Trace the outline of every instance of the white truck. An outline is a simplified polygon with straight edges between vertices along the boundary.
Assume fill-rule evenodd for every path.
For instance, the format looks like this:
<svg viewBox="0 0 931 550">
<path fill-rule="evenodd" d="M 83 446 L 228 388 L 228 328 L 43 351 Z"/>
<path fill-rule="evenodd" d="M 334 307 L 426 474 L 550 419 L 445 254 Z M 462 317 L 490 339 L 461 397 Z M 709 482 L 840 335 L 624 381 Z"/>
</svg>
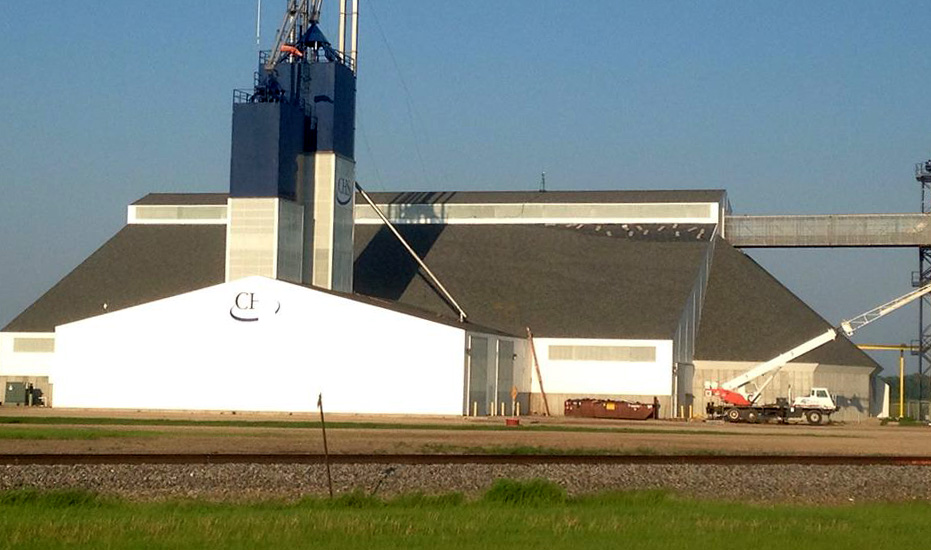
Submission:
<svg viewBox="0 0 931 550">
<path fill-rule="evenodd" d="M 774 403 L 758 404 L 759 398 L 781 369 L 790 361 L 835 339 L 840 329 L 849 337 L 858 329 L 931 292 L 931 283 L 849 320 L 841 322 L 838 329 L 833 328 L 768 361 L 761 364 L 740 375 L 722 383 L 705 381 L 705 395 L 711 399 L 706 406 L 706 413 L 709 418 L 722 418 L 731 422 L 757 422 L 775 420 L 786 422 L 790 419 L 804 419 L 810 424 L 819 424 L 830 419 L 830 415 L 838 410 L 836 403 L 828 388 L 813 387 L 806 396 L 777 398 Z M 747 387 L 750 383 L 768 376 L 763 383 L 750 392 Z"/>
</svg>

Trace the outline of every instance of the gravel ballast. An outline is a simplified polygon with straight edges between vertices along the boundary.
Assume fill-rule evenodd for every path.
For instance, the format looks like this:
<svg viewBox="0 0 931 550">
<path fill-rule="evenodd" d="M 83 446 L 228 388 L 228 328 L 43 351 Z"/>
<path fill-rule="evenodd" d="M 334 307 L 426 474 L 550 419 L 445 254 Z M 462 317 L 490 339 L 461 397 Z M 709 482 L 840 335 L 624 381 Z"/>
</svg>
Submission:
<svg viewBox="0 0 931 550">
<path fill-rule="evenodd" d="M 572 495 L 621 490 L 666 489 L 693 497 L 762 502 L 827 503 L 875 501 L 931 500 L 931 466 L 844 465 L 647 465 L 612 464 L 606 465 L 497 465 L 463 464 L 413 465 L 386 464 L 333 464 L 331 468 L 335 492 L 339 494 L 359 490 L 370 493 L 378 486 L 378 495 L 385 496 L 418 491 L 428 493 L 461 492 L 473 496 L 485 491 L 497 478 L 525 479 L 546 478 L 562 486 Z M 117 465 L 96 464 L 92 465 L 0 465 L 0 490 L 22 488 L 55 489 L 76 488 L 133 499 L 160 500 L 171 498 L 197 498 L 215 500 L 295 499 L 307 496 L 325 496 L 327 492 L 325 466 L 317 464 L 219 464 L 173 465 L 164 464 Z"/>
</svg>

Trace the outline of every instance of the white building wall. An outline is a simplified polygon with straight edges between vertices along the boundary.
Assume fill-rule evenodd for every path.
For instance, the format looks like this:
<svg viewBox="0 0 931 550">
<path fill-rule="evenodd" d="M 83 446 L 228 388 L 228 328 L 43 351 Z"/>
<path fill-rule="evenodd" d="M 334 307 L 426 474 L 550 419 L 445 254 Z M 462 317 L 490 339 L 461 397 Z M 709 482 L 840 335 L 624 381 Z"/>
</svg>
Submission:
<svg viewBox="0 0 931 550">
<path fill-rule="evenodd" d="M 57 346 L 52 374 L 56 407 L 266 411 L 315 411 L 318 394 L 322 392 L 327 412 L 419 414 L 461 414 L 464 379 L 464 330 L 303 287 L 260 277 L 250 277 L 62 326 L 56 330 Z"/>
<path fill-rule="evenodd" d="M 154 225 L 226 225 L 228 220 L 228 205 L 128 205 L 127 224 Z"/>
<path fill-rule="evenodd" d="M 543 203 L 536 202 L 518 203 L 453 203 L 439 202 L 434 204 L 404 203 L 377 205 L 393 224 L 439 223 L 446 224 L 495 224 L 532 224 L 555 223 L 561 224 L 584 223 L 620 224 L 625 223 L 690 224 L 717 224 L 720 219 L 721 206 L 718 202 L 708 203 Z M 366 205 L 360 204 L 355 213 L 355 223 L 362 225 L 383 223 L 374 211 Z"/>
<path fill-rule="evenodd" d="M 564 400 L 583 397 L 624 399 L 651 402 L 654 397 L 660 398 L 662 416 L 669 416 L 673 390 L 673 340 L 572 339 L 551 338 L 533 338 L 543 383 L 551 415 L 563 414 Z M 541 412 L 540 377 L 533 371 L 531 387 L 536 397 L 532 401 L 533 412 Z M 566 348 L 589 348 L 588 352 L 580 351 L 581 356 L 588 355 L 588 359 L 559 359 L 567 353 Z"/>
<path fill-rule="evenodd" d="M 561 339 L 551 338 L 535 338 L 534 342 L 545 389 L 549 392 L 560 393 L 589 393 L 642 395 L 647 396 L 670 395 L 672 390 L 672 340 Z M 654 357 L 653 361 L 635 360 L 560 360 L 552 358 L 553 346 L 624 348 L 654 348 Z M 534 386 L 539 387 L 535 380 Z"/>
<path fill-rule="evenodd" d="M 320 287 L 348 292 L 352 291 L 353 247 L 353 214 L 355 190 L 354 162 L 347 158 L 328 152 L 320 152 L 315 154 L 314 167 L 314 198 L 313 209 L 314 213 L 313 244 L 313 284 Z"/>
<path fill-rule="evenodd" d="M 55 348 L 55 333 L 46 333 L 0 332 L 0 376 L 7 377 L 41 377 L 48 376 L 50 372 Z"/>
<path fill-rule="evenodd" d="M 32 385 L 38 392 L 43 403 L 48 404 L 52 398 L 52 388 L 49 382 L 55 347 L 55 333 L 0 332 L 0 401 L 6 401 L 5 389 L 8 382 L 19 382 Z"/>
<path fill-rule="evenodd" d="M 278 239 L 277 235 L 278 225 L 278 198 L 229 198 L 228 203 L 228 211 L 229 221 L 227 227 L 226 256 L 226 282 L 246 277 L 257 275 L 276 278 L 278 256 L 277 251 Z"/>
<path fill-rule="evenodd" d="M 312 285 L 323 288 L 332 288 L 332 276 L 334 216 L 335 191 L 336 155 L 332 153 L 316 153 L 314 164 L 314 192 L 313 207 L 314 217 L 312 249 L 313 259 L 313 268 Z"/>
</svg>

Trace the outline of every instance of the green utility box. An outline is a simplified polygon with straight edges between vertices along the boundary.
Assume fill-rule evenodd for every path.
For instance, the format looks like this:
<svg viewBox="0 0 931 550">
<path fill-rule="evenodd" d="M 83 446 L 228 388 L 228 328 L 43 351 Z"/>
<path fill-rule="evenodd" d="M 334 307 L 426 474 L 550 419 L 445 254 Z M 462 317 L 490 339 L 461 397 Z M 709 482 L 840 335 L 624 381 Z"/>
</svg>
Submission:
<svg viewBox="0 0 931 550">
<path fill-rule="evenodd" d="M 26 404 L 26 384 L 22 382 L 8 382 L 5 386 L 5 392 L 4 403 L 9 404 Z"/>
</svg>

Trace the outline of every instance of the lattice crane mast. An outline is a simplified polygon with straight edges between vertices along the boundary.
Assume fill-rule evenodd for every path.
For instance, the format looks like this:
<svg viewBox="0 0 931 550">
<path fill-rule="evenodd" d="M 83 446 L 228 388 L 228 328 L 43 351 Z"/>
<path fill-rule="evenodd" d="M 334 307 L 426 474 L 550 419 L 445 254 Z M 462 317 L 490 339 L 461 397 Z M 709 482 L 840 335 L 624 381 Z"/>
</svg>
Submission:
<svg viewBox="0 0 931 550">
<path fill-rule="evenodd" d="M 289 0 L 281 25 L 278 29 L 271 51 L 264 65 L 265 72 L 272 72 L 281 61 L 292 56 L 303 57 L 305 48 L 304 41 L 305 33 L 314 25 L 319 24 L 322 0 Z"/>
</svg>

